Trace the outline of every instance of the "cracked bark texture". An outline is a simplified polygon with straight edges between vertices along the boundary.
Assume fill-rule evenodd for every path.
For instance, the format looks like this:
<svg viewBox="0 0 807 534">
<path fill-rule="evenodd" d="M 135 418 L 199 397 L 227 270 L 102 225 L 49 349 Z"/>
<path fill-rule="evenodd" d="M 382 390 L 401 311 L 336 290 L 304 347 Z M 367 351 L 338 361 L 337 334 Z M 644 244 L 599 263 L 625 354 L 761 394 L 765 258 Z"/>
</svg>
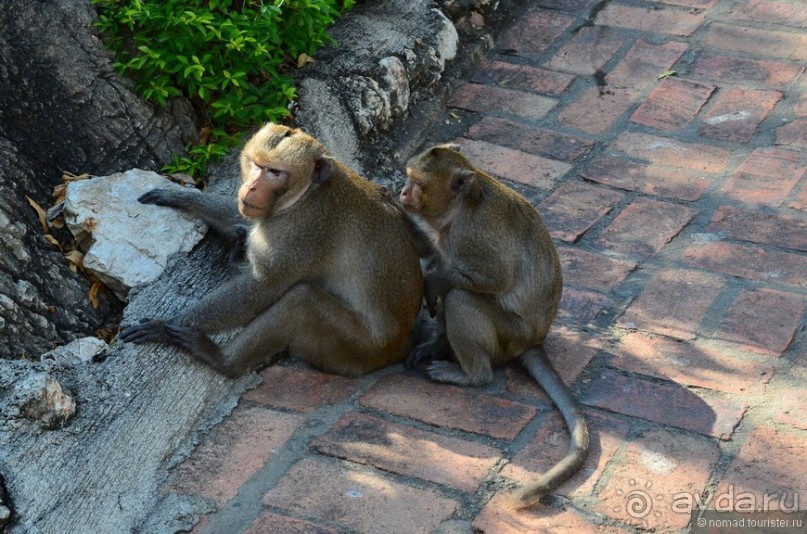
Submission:
<svg viewBox="0 0 807 534">
<path fill-rule="evenodd" d="M 175 102 L 173 109 L 155 110 L 133 93 L 132 82 L 122 79 L 111 67 L 112 57 L 91 27 L 97 16 L 89 0 L 0 0 L 0 183 L 0 358 L 35 356 L 101 326 L 107 309 L 93 310 L 87 297 L 88 283 L 83 276 L 72 273 L 58 251 L 43 239 L 36 215 L 26 202 L 26 195 L 47 207 L 53 186 L 60 183 L 63 171 L 104 175 L 134 167 L 156 170 L 197 136 L 189 103 Z"/>
</svg>

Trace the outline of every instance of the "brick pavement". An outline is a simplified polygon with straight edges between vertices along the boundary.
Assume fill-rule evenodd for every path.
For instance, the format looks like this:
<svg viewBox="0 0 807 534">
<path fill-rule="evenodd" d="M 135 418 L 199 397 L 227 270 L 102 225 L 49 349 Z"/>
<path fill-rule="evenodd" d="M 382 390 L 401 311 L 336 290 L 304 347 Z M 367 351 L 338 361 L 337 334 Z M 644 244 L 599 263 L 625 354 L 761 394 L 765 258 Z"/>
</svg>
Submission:
<svg viewBox="0 0 807 534">
<path fill-rule="evenodd" d="M 581 532 L 686 531 L 690 522 L 687 505 L 710 498 L 726 507 L 741 495 L 787 509 L 799 497 L 807 509 L 807 395 L 803 385 L 807 375 L 807 73 L 807 13 L 801 0 L 534 0 L 504 33 L 475 73 L 454 89 L 444 118 L 458 137 L 434 130 L 431 141 L 459 141 L 469 158 L 524 193 L 538 207 L 559 247 L 567 281 L 561 311 L 548 340 L 549 354 L 583 401 L 594 433 L 592 452 L 583 470 L 534 511 L 509 510 L 505 497 L 510 488 L 541 473 L 567 450 L 566 430 L 545 395 L 515 365 L 498 371 L 493 385 L 473 390 L 433 384 L 399 366 L 359 379 L 330 376 L 290 363 L 262 371 L 263 385 L 245 395 L 233 413 L 204 437 L 194 453 L 174 469 L 163 491 L 206 498 L 211 512 L 199 520 L 195 532 L 413 532 Z"/>
</svg>

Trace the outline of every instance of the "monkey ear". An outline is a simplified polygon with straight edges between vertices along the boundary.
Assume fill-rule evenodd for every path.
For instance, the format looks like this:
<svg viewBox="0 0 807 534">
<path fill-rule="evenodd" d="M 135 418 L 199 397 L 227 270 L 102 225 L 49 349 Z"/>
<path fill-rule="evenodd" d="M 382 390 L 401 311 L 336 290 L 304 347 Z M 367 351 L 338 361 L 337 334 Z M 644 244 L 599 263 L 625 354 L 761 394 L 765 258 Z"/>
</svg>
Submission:
<svg viewBox="0 0 807 534">
<path fill-rule="evenodd" d="M 473 169 L 459 168 L 454 171 L 452 175 L 451 186 L 453 192 L 457 194 L 465 194 L 472 190 L 473 186 L 476 181 L 476 173 Z"/>
<path fill-rule="evenodd" d="M 332 158 L 322 155 L 315 160 L 312 176 L 312 182 L 320 184 L 326 182 L 333 172 L 333 163 Z"/>
<path fill-rule="evenodd" d="M 461 152 L 461 147 L 459 144 L 453 143 L 446 143 L 435 146 L 434 149 L 451 151 L 452 152 L 457 152 L 457 153 Z"/>
</svg>

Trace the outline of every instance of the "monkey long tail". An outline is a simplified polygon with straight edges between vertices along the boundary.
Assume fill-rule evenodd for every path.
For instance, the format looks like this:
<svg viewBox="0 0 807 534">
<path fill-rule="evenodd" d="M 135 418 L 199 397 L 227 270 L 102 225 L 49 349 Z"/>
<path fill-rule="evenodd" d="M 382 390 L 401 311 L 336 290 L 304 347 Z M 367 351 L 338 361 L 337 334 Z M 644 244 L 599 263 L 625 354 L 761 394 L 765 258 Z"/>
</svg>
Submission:
<svg viewBox="0 0 807 534">
<path fill-rule="evenodd" d="M 580 406 L 576 399 L 549 362 L 543 347 L 537 346 L 529 349 L 520 356 L 519 360 L 529 373 L 545 391 L 558 408 L 570 433 L 570 448 L 565 457 L 537 480 L 516 491 L 513 495 L 514 505 L 519 509 L 535 504 L 543 497 L 575 473 L 582 465 L 588 453 L 590 442 L 589 431 Z"/>
</svg>

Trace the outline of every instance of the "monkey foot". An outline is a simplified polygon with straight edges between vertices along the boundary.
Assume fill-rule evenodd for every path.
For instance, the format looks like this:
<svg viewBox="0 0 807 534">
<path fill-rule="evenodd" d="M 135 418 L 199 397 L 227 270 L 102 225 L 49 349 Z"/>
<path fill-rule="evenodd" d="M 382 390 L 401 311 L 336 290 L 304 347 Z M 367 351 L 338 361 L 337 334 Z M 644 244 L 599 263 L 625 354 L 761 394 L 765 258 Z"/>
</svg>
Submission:
<svg viewBox="0 0 807 534">
<path fill-rule="evenodd" d="M 439 338 L 421 344 L 416 347 L 410 352 L 405 361 L 405 367 L 409 368 L 413 368 L 423 361 L 441 360 L 447 358 L 448 354 L 448 346 L 444 338 Z"/>
</svg>

